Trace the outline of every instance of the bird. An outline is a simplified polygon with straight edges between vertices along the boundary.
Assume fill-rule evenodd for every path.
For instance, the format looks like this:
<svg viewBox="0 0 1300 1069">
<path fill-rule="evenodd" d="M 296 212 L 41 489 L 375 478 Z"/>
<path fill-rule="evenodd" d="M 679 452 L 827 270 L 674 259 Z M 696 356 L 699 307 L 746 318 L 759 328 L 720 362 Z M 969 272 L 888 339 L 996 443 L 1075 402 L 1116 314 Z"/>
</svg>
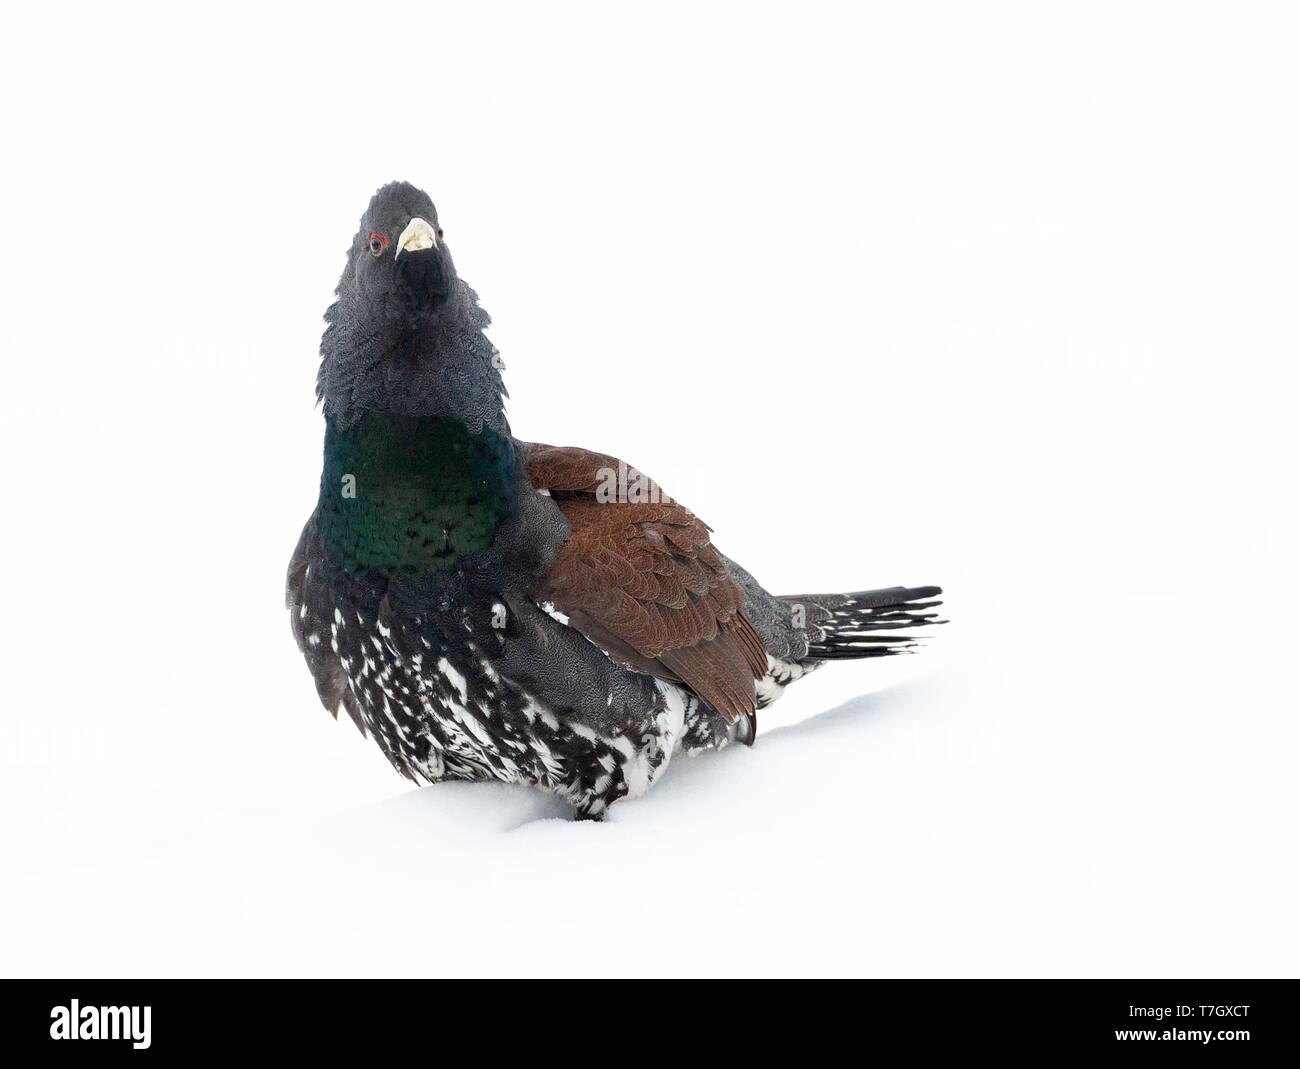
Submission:
<svg viewBox="0 0 1300 1069">
<path fill-rule="evenodd" d="M 674 757 L 755 741 L 758 714 L 794 682 L 830 661 L 877 658 L 911 650 L 915 641 L 897 631 L 938 623 L 939 586 L 897 587 L 852 593 L 775 596 L 713 544 L 711 528 L 638 469 L 607 453 L 517 440 L 505 417 L 504 361 L 485 333 L 490 321 L 475 291 L 459 278 L 431 197 L 408 182 L 390 182 L 372 195 L 325 318 L 315 392 L 326 422 L 318 499 L 289 561 L 285 596 L 291 628 L 323 705 L 335 717 L 344 711 L 401 774 L 420 785 L 457 780 L 525 783 L 566 800 L 576 818 L 599 820 L 619 801 L 639 797 L 661 778 Z"/>
</svg>

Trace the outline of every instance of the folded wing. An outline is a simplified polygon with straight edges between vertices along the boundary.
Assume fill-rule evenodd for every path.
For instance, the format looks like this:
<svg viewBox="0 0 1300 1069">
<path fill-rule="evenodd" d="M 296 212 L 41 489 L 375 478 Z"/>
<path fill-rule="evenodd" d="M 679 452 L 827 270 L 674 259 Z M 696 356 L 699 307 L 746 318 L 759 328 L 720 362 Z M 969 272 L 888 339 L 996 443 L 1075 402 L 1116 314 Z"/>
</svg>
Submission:
<svg viewBox="0 0 1300 1069">
<path fill-rule="evenodd" d="M 741 716 L 755 716 L 755 681 L 767 672 L 767 655 L 762 641 L 743 611 L 741 595 L 709 539 L 710 529 L 689 510 L 665 496 L 655 484 L 612 457 L 572 447 L 526 444 L 522 448 L 533 487 L 548 492 L 570 522 L 572 534 L 534 598 L 549 603 L 615 660 L 669 682 L 683 684 L 732 723 Z"/>
</svg>

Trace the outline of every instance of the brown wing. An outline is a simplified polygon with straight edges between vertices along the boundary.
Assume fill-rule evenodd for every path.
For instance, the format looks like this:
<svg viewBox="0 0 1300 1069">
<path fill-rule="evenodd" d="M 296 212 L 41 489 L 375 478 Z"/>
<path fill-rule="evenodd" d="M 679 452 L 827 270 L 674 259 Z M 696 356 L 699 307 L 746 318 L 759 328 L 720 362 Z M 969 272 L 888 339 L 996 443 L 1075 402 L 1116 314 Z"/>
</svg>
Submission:
<svg viewBox="0 0 1300 1069">
<path fill-rule="evenodd" d="M 683 683 L 731 722 L 756 712 L 755 681 L 767 672 L 766 649 L 743 610 L 741 596 L 709 538 L 710 529 L 685 507 L 667 498 L 656 485 L 612 457 L 572 447 L 527 444 L 522 448 L 533 487 L 548 491 L 569 520 L 573 533 L 534 598 L 552 603 L 569 621 L 616 660 L 665 680 Z M 627 494 L 617 494 L 620 469 Z"/>
</svg>

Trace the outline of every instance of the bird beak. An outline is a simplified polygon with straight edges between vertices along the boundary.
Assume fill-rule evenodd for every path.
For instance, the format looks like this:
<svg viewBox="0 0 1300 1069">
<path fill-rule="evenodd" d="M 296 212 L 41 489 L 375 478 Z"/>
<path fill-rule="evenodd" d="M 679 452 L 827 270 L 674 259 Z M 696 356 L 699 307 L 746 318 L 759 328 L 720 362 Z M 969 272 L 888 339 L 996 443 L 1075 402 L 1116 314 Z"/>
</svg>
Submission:
<svg viewBox="0 0 1300 1069">
<path fill-rule="evenodd" d="M 435 230 L 428 222 L 421 218 L 417 217 L 411 219 L 399 237 L 395 254 L 395 259 L 400 256 L 403 251 L 412 252 L 437 247 L 437 239 Z"/>
</svg>

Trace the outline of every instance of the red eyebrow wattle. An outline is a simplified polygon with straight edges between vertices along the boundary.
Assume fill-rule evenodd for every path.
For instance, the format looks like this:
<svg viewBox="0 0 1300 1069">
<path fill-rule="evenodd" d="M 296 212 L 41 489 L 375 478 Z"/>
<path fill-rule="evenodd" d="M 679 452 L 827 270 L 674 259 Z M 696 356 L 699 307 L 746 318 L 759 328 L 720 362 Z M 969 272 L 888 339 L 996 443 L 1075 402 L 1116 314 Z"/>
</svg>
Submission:
<svg viewBox="0 0 1300 1069">
<path fill-rule="evenodd" d="M 387 238 L 382 234 L 377 232 L 370 232 L 370 237 L 379 239 L 383 244 L 386 247 L 389 242 Z"/>
</svg>

